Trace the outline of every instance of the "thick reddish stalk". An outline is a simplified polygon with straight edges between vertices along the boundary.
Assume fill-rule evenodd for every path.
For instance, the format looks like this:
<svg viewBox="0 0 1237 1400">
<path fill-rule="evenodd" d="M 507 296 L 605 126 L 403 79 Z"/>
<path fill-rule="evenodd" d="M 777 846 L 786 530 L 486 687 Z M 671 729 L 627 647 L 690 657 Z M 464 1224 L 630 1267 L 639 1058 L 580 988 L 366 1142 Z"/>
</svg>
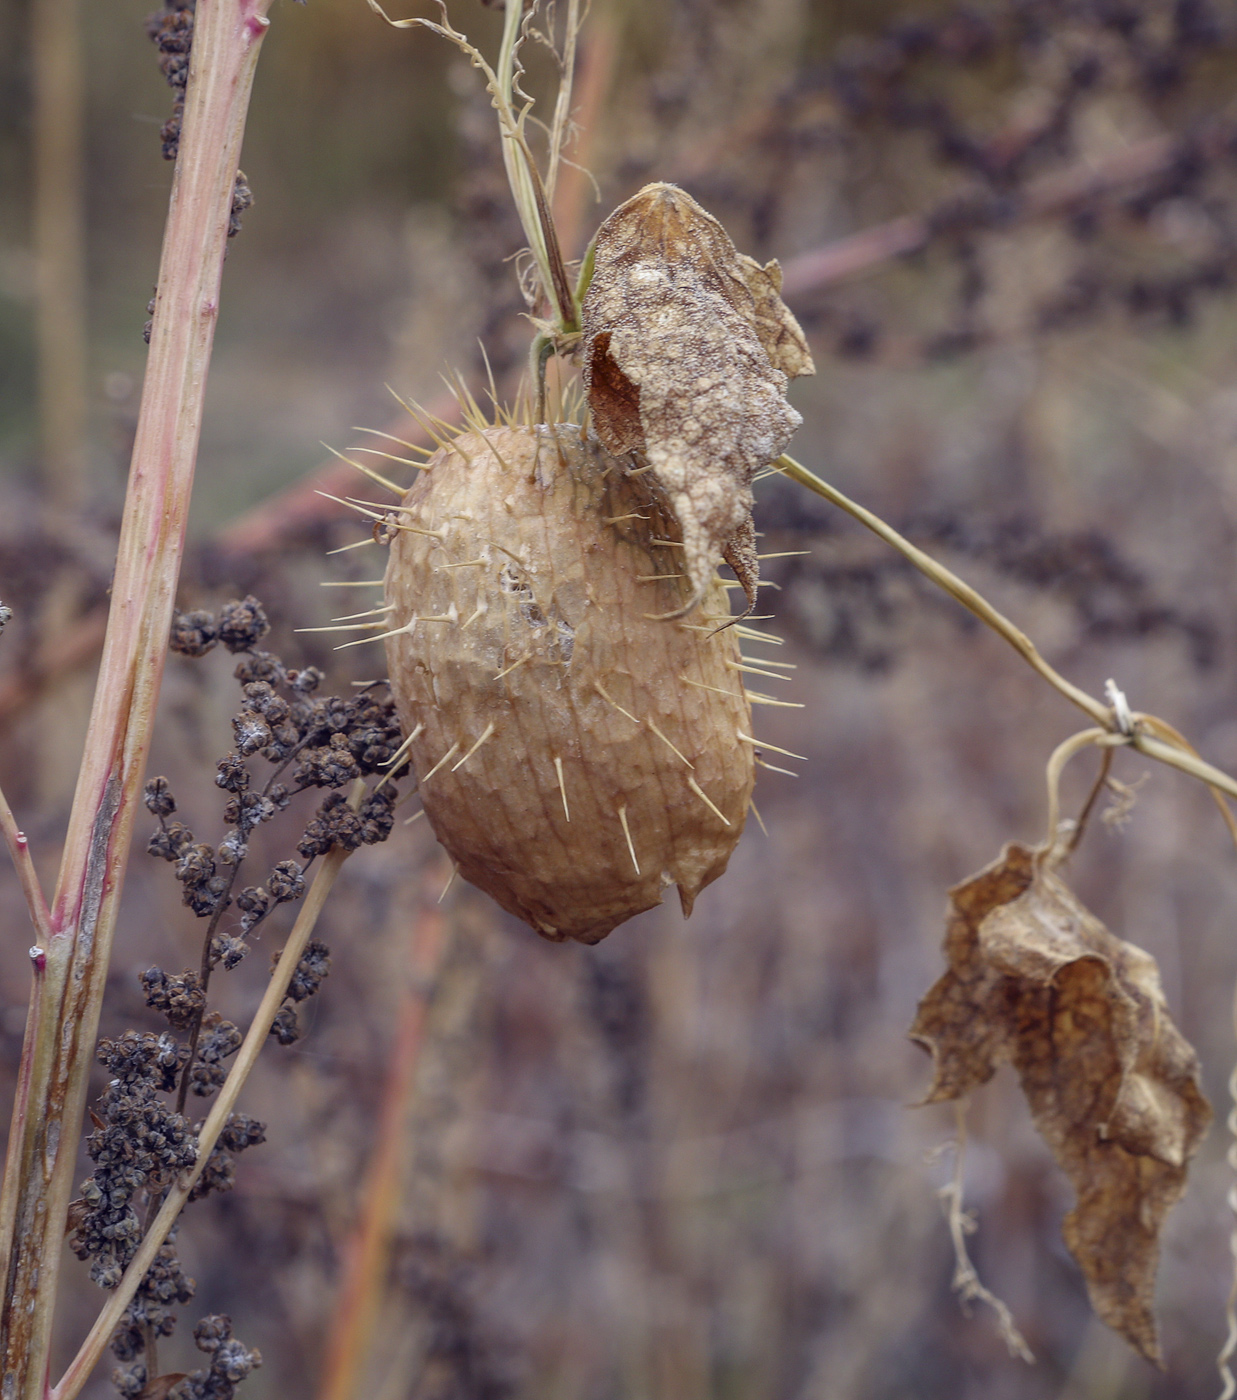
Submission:
<svg viewBox="0 0 1237 1400">
<path fill-rule="evenodd" d="M 186 107 L 164 241 L 150 350 L 132 461 L 102 663 L 60 874 L 51 908 L 51 932 L 37 1000 L 37 1034 L 28 1037 L 21 1072 L 29 1092 L 16 1104 L 9 1163 L 0 1204 L 3 1309 L 0 1313 L 0 1393 L 8 1400 L 39 1400 L 46 1392 L 50 1333 L 80 1126 L 122 882 L 149 744 L 184 540 L 233 190 L 252 80 L 270 0 L 198 0 Z"/>
</svg>

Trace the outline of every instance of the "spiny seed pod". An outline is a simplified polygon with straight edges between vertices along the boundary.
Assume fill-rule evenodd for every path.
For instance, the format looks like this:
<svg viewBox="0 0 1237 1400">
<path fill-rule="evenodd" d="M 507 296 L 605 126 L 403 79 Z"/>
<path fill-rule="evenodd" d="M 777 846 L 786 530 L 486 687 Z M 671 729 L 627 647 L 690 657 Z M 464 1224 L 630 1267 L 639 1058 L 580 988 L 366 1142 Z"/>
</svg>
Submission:
<svg viewBox="0 0 1237 1400">
<path fill-rule="evenodd" d="M 686 617 L 659 621 L 691 598 L 677 522 L 638 474 L 567 422 L 546 427 L 492 427 L 463 434 L 435 455 L 402 502 L 384 583 L 394 632 L 386 641 L 390 679 L 427 817 L 463 876 L 550 939 L 596 943 L 621 922 L 659 903 L 663 889 L 677 884 L 685 914 L 700 890 L 723 872 L 744 825 L 754 777 L 749 703 L 741 685 L 738 637 L 719 627 L 730 615 L 721 579 Z"/>
</svg>

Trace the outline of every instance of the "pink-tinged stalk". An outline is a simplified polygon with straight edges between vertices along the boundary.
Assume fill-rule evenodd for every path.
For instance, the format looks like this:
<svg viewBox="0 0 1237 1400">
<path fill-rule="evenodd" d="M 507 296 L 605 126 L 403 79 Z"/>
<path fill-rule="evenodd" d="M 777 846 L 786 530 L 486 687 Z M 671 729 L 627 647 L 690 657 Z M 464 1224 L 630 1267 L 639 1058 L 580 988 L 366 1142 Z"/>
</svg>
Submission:
<svg viewBox="0 0 1237 1400">
<path fill-rule="evenodd" d="M 15 1105 L 10 1156 L 0 1201 L 3 1306 L 0 1312 L 0 1395 L 6 1400 L 42 1400 L 47 1392 L 49 1342 L 79 1134 L 121 889 L 150 741 L 185 533 L 235 177 L 251 87 L 270 0 L 198 0 L 185 110 L 160 267 L 152 334 L 99 679 L 59 877 L 51 906 L 48 943 L 20 1074 L 25 1091 Z"/>
<path fill-rule="evenodd" d="M 318 1400 L 355 1400 L 364 1393 L 365 1362 L 380 1310 L 401 1199 L 409 1111 L 415 1090 L 431 1002 L 449 930 L 441 910 L 423 904 L 409 943 L 410 976 L 400 1003 L 397 1037 L 390 1054 L 373 1154 L 358 1196 L 360 1213 L 347 1247 L 341 1283 L 334 1308 L 322 1366 Z"/>
</svg>

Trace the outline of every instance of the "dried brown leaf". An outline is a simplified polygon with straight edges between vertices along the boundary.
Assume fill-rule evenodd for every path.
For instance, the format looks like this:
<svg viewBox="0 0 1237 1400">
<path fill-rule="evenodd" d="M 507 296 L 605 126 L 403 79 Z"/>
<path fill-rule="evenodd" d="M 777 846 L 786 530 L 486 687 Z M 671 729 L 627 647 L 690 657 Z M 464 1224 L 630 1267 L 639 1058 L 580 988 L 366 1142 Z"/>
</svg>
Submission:
<svg viewBox="0 0 1237 1400">
<path fill-rule="evenodd" d="M 910 1034 L 934 1055 L 935 1073 L 927 1103 L 955 1099 L 988 1080 L 1003 1061 L 1014 1064 L 1038 1129 L 1072 1183 L 1078 1199 L 1062 1225 L 1066 1244 L 1084 1272 L 1097 1315 L 1157 1365 L 1160 1357 L 1153 1307 L 1160 1230 L 1168 1211 L 1184 1191 L 1188 1164 L 1212 1117 L 1200 1091 L 1198 1058 L 1168 1016 L 1156 964 L 1149 954 L 1111 934 L 1042 861 L 1042 852 L 1011 843 L 997 861 L 952 891 L 944 948 L 949 968 L 921 1002 Z"/>
<path fill-rule="evenodd" d="M 782 453 L 802 418 L 785 400 L 787 377 L 814 372 L 803 332 L 780 298 L 781 272 L 776 261 L 764 267 L 737 251 L 720 223 L 675 185 L 648 185 L 608 217 L 597 234 L 594 274 L 583 305 L 584 375 L 596 435 L 612 453 L 642 452 L 680 523 L 693 606 L 703 595 L 720 560 L 727 559 L 743 586 L 751 609 L 758 577 L 751 512 L 753 476 Z"/>
</svg>

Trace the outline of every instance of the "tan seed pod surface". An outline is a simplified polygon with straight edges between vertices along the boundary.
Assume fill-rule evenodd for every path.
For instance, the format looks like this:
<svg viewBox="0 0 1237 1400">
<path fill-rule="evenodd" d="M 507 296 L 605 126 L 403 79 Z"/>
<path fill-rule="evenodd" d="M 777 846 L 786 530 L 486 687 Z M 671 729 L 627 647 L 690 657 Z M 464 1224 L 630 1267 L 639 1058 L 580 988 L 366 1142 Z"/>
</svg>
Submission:
<svg viewBox="0 0 1237 1400">
<path fill-rule="evenodd" d="M 713 630 L 731 611 L 721 579 L 714 581 L 702 603 L 679 621 L 656 620 L 690 598 L 678 523 L 645 482 L 570 423 L 496 428 L 462 434 L 433 457 L 403 501 L 385 575 L 392 630 L 386 641 L 390 677 L 427 817 L 463 876 L 549 938 L 596 943 L 619 923 L 659 903 L 664 889 L 677 884 L 686 914 L 699 891 L 722 873 L 744 826 L 754 775 L 749 702 L 743 692 L 736 632 Z"/>
</svg>

